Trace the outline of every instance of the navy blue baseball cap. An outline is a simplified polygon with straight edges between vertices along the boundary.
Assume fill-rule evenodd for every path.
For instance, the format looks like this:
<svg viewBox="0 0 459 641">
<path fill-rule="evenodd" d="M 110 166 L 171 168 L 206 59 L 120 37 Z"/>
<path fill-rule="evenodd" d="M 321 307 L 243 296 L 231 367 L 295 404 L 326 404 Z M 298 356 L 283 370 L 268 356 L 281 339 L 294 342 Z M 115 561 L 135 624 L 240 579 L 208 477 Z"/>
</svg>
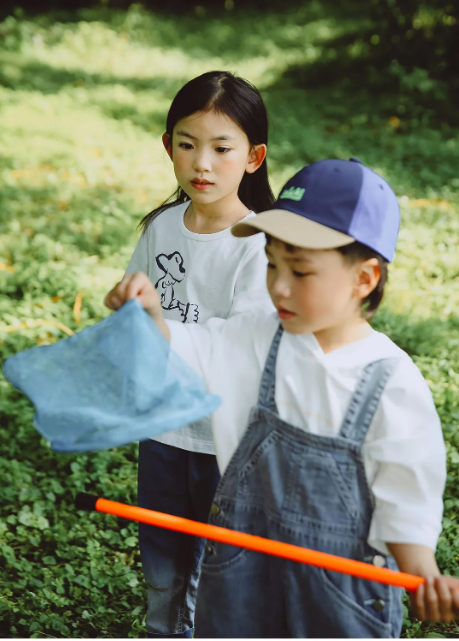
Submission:
<svg viewBox="0 0 459 641">
<path fill-rule="evenodd" d="M 357 241 L 374 250 L 389 262 L 393 261 L 400 224 L 400 209 L 394 192 L 383 178 L 353 157 L 348 161 L 333 159 L 319 161 L 303 168 L 286 183 L 272 209 L 261 213 L 246 222 L 235 225 L 232 229 L 233 235 L 241 237 L 263 232 L 294 246 L 310 249 L 332 249 Z"/>
</svg>

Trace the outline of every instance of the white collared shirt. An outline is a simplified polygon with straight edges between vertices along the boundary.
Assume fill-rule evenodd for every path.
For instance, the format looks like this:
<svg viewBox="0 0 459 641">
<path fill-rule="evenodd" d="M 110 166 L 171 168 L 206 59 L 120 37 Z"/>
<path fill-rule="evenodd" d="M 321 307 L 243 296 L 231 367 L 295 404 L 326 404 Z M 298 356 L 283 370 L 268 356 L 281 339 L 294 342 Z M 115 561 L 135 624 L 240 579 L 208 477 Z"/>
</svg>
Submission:
<svg viewBox="0 0 459 641">
<path fill-rule="evenodd" d="M 440 422 L 429 387 L 411 358 L 382 333 L 373 331 L 368 337 L 325 354 L 313 334 L 295 335 L 284 332 L 280 343 L 276 368 L 276 402 L 281 419 L 308 432 L 326 436 L 337 436 L 351 398 L 365 366 L 372 361 L 388 357 L 399 357 L 400 361 L 385 388 L 363 446 L 363 456 L 367 478 L 375 500 L 375 506 L 368 540 L 370 545 L 387 554 L 386 542 L 410 543 L 429 546 L 434 551 L 440 534 L 443 506 L 442 497 L 446 476 L 446 457 Z M 199 327 L 170 322 L 172 348 L 205 379 L 208 392 L 222 396 L 222 404 L 211 417 L 213 435 L 220 472 L 224 472 L 247 427 L 250 410 L 257 403 L 260 381 L 272 339 L 279 325 L 277 314 L 258 313 L 234 317 L 221 325 L 211 322 Z"/>
</svg>

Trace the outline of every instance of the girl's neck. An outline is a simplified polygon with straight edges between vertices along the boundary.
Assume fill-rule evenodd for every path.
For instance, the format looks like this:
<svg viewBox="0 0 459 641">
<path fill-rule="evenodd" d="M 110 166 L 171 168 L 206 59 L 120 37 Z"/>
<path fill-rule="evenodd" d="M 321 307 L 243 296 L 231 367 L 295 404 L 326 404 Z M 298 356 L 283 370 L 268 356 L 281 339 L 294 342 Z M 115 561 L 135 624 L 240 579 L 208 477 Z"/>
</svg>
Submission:
<svg viewBox="0 0 459 641">
<path fill-rule="evenodd" d="M 244 218 L 249 212 L 248 208 L 244 205 L 237 196 L 227 203 L 225 199 L 206 205 L 198 204 L 192 201 L 185 212 L 184 219 L 184 224 L 189 231 L 200 234 L 210 234 L 222 231 L 232 226 Z"/>
</svg>

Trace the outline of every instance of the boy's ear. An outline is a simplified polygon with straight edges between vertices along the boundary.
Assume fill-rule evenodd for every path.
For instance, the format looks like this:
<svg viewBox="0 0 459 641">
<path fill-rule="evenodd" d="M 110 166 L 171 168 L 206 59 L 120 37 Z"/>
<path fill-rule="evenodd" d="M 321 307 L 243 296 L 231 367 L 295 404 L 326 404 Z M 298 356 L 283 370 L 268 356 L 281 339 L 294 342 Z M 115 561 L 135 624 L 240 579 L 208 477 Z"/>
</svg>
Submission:
<svg viewBox="0 0 459 641">
<path fill-rule="evenodd" d="M 163 145 L 168 154 L 172 161 L 172 135 L 171 135 L 166 132 L 162 134 L 162 139 Z"/>
<path fill-rule="evenodd" d="M 254 145 L 250 151 L 249 156 L 247 163 L 246 170 L 244 170 L 248 173 L 254 173 L 261 165 L 265 159 L 267 151 L 267 144 L 257 144 L 259 145 Z"/>
<path fill-rule="evenodd" d="M 358 272 L 357 285 L 356 285 L 358 297 L 362 300 L 366 298 L 376 287 L 380 279 L 380 267 L 377 258 L 370 258 L 360 263 Z"/>
</svg>

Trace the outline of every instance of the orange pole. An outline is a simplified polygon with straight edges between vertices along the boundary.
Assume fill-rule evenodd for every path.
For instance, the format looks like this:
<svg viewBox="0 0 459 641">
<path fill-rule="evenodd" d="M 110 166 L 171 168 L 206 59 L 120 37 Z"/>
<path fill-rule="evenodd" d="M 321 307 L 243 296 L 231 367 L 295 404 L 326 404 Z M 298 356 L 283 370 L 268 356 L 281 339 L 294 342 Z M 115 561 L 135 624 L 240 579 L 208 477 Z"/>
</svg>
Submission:
<svg viewBox="0 0 459 641">
<path fill-rule="evenodd" d="M 87 494 L 78 494 L 76 501 L 76 507 L 82 509 L 89 509 L 164 528 L 181 532 L 247 549 L 272 555 L 338 572 L 344 573 L 364 579 L 404 588 L 410 591 L 416 591 L 419 586 L 425 583 L 424 579 L 417 576 L 388 569 L 376 567 L 369 564 L 293 545 L 256 536 L 171 515 L 92 496 Z"/>
</svg>

